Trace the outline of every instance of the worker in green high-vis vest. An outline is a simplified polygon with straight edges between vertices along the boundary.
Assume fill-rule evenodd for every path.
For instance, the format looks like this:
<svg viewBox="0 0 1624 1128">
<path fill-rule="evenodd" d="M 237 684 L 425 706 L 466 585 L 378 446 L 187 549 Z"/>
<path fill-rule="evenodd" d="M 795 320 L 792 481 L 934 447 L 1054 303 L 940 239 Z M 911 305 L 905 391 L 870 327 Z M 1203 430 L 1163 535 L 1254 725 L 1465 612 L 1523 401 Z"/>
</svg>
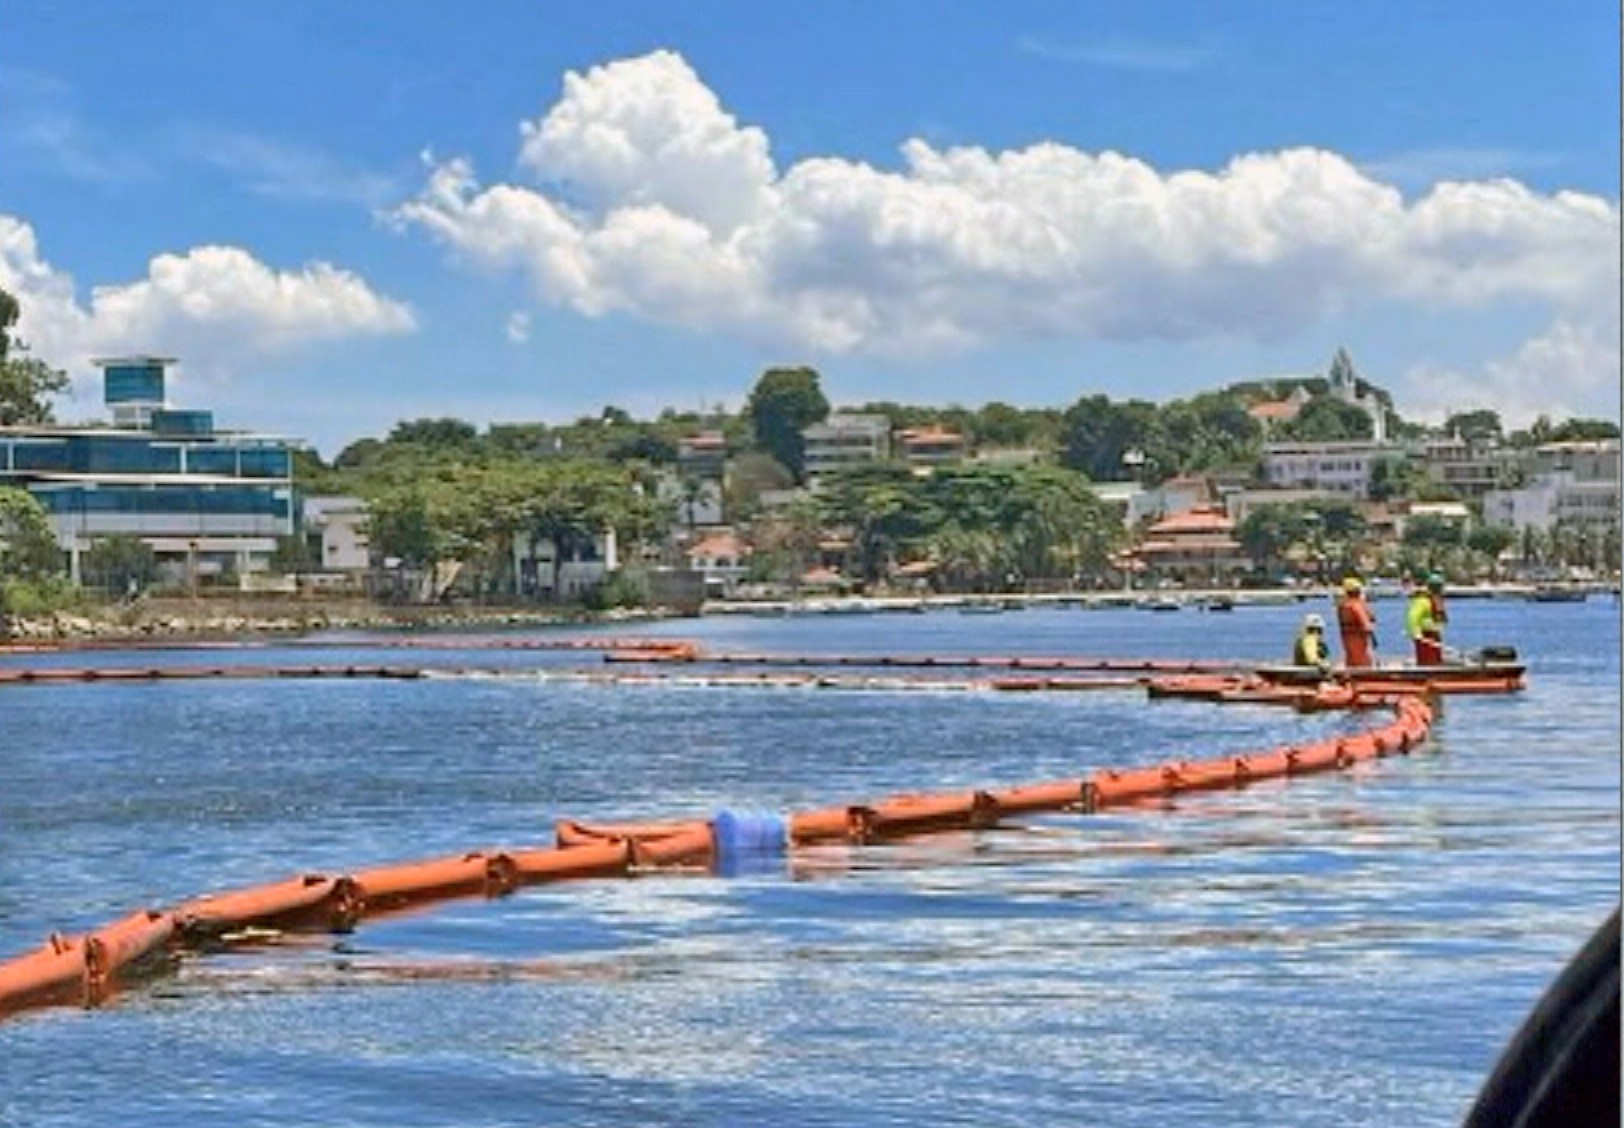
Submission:
<svg viewBox="0 0 1624 1128">
<path fill-rule="evenodd" d="M 1444 581 L 1441 574 L 1434 572 L 1413 589 L 1406 611 L 1406 631 L 1413 643 L 1416 663 L 1423 666 L 1440 665 L 1444 662 L 1442 626 L 1448 620 L 1443 597 Z"/>
</svg>

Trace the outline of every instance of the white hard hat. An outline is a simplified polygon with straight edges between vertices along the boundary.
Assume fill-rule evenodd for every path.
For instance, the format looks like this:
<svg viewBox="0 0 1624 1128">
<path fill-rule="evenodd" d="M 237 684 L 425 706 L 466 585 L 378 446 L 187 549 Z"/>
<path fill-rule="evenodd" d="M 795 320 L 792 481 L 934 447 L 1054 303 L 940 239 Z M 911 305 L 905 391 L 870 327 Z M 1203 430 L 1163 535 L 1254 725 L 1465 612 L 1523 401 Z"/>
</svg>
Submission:
<svg viewBox="0 0 1624 1128">
<path fill-rule="evenodd" d="M 1316 613 L 1309 613 L 1304 620 L 1304 628 L 1324 630 L 1324 622 L 1321 616 Z"/>
</svg>

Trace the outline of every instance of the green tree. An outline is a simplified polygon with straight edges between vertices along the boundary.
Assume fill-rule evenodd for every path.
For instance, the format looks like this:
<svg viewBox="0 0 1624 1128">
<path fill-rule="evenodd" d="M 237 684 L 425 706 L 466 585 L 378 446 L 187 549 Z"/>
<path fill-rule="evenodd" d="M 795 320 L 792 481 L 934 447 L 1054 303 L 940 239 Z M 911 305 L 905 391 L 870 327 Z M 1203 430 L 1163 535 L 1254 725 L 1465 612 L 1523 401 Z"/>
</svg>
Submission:
<svg viewBox="0 0 1624 1128">
<path fill-rule="evenodd" d="M 727 472 L 724 489 L 725 507 L 731 520 L 748 518 L 758 508 L 761 494 L 768 490 L 783 490 L 794 486 L 795 481 L 793 473 L 770 455 L 762 451 L 747 451 L 732 460 Z"/>
<path fill-rule="evenodd" d="M 1089 489 L 1085 477 L 1060 467 L 1032 466 L 1016 471 L 1001 521 L 1014 543 L 1018 574 L 1027 579 L 1075 581 L 1082 573 L 1096 573 L 1106 566 L 1111 551 L 1121 538 L 1122 528 L 1114 513 Z"/>
<path fill-rule="evenodd" d="M 27 348 L 11 334 L 20 314 L 20 305 L 11 294 L 0 288 L 0 426 L 32 425 L 51 422 L 54 416 L 49 398 L 67 389 L 69 382 L 65 372 L 54 369 L 39 359 L 27 356 Z"/>
<path fill-rule="evenodd" d="M 296 487 L 303 495 L 317 495 L 338 492 L 344 488 L 344 476 L 334 467 L 327 466 L 317 451 L 309 447 L 295 447 L 292 453 L 292 475 Z"/>
<path fill-rule="evenodd" d="M 1136 469 L 1147 479 L 1158 480 L 1177 469 L 1165 462 L 1166 453 L 1155 404 L 1136 400 L 1118 404 L 1102 394 L 1080 399 L 1064 413 L 1062 463 L 1096 481 L 1118 480 L 1133 475 Z M 1134 454 L 1143 458 L 1135 467 Z"/>
<path fill-rule="evenodd" d="M 334 468 L 341 471 L 362 469 L 380 458 L 387 449 L 387 445 L 383 441 L 368 437 L 353 442 L 344 447 L 334 459 Z M 296 461 L 295 471 L 299 466 Z"/>
<path fill-rule="evenodd" d="M 1296 418 L 1280 427 L 1283 438 L 1301 442 L 1321 442 L 1367 440 L 1374 434 L 1373 422 L 1365 409 L 1327 396 L 1312 399 L 1302 407 Z"/>
<path fill-rule="evenodd" d="M 1175 401 L 1162 407 L 1159 414 L 1160 429 L 1163 439 L 1163 449 L 1154 453 L 1167 462 L 1170 473 L 1249 467 L 1257 463 L 1262 439 L 1262 427 L 1247 411 L 1243 402 L 1233 396 L 1221 393 L 1205 393 L 1187 400 Z"/>
<path fill-rule="evenodd" d="M 1258 566 L 1271 575 L 1278 574 L 1285 566 L 1288 554 L 1292 548 L 1305 542 L 1310 534 L 1312 524 L 1305 506 L 1298 504 L 1260 506 L 1249 512 L 1236 531 L 1236 539 Z"/>
<path fill-rule="evenodd" d="M 1518 539 L 1516 532 L 1509 528 L 1497 526 L 1479 525 L 1467 535 L 1466 541 L 1467 547 L 1485 559 L 1492 574 L 1497 572 L 1500 555 L 1515 545 Z"/>
<path fill-rule="evenodd" d="M 398 422 L 387 437 L 390 443 L 411 443 L 433 448 L 469 448 L 478 442 L 478 431 L 474 425 L 455 418 L 421 419 Z"/>
<path fill-rule="evenodd" d="M 1421 464 L 1401 457 L 1390 457 L 1377 459 L 1372 465 L 1368 493 L 1373 501 L 1420 500 L 1432 490 L 1435 484 Z"/>
<path fill-rule="evenodd" d="M 138 592 L 151 585 L 157 575 L 157 557 L 151 546 L 136 536 L 120 534 L 96 538 L 82 560 L 82 573 L 87 584 L 116 595 Z"/>
<path fill-rule="evenodd" d="M 62 553 L 53 534 L 48 516 L 38 500 L 24 490 L 0 485 L 0 576 L 31 580 L 41 579 L 59 573 L 62 567 Z"/>
<path fill-rule="evenodd" d="M 759 560 L 774 574 L 787 578 L 793 591 L 798 594 L 801 578 L 815 561 L 818 547 L 824 532 L 824 513 L 817 501 L 809 496 L 797 499 L 787 506 L 758 522 L 754 531 Z"/>
<path fill-rule="evenodd" d="M 756 444 L 793 473 L 799 481 L 804 475 L 804 444 L 801 432 L 805 428 L 826 418 L 829 413 L 829 404 L 821 389 L 819 374 L 811 368 L 770 368 L 761 375 L 750 394 L 746 409 L 754 431 Z"/>
<path fill-rule="evenodd" d="M 382 556 L 396 558 L 408 567 L 418 569 L 429 567 L 444 557 L 449 547 L 432 514 L 423 490 L 415 486 L 404 486 L 375 494 L 369 500 L 369 534 L 371 542 Z"/>
<path fill-rule="evenodd" d="M 1609 420 L 1577 418 L 1570 418 L 1555 426 L 1552 430 L 1548 442 L 1572 442 L 1606 440 L 1620 438 L 1620 429 L 1618 424 Z"/>
<path fill-rule="evenodd" d="M 1455 555 L 1455 551 L 1466 544 L 1465 532 L 1458 522 L 1430 515 L 1423 515 L 1406 520 L 1401 542 L 1412 557 L 1418 557 L 1430 569 L 1439 568 L 1442 563 Z"/>
<path fill-rule="evenodd" d="M 1504 437 L 1502 422 L 1497 412 L 1489 409 L 1480 409 L 1449 415 L 1443 426 L 1444 432 L 1471 443 L 1496 442 Z"/>
<path fill-rule="evenodd" d="M 823 501 L 834 522 L 853 529 L 847 572 L 851 577 L 867 584 L 882 579 L 894 563 L 899 549 L 908 539 L 923 533 L 931 522 L 921 513 L 922 503 L 915 478 L 907 467 L 894 464 L 876 463 L 854 467 L 831 476 L 824 488 Z"/>
</svg>

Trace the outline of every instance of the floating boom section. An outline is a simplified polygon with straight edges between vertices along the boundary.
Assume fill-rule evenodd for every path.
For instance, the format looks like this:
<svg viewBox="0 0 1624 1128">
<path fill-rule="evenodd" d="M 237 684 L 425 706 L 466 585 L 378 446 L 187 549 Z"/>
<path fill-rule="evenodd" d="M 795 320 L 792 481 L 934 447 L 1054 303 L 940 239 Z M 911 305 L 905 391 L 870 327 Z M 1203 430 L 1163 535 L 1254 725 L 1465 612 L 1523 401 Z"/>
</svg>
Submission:
<svg viewBox="0 0 1624 1128">
<path fill-rule="evenodd" d="M 1253 678 L 1184 672 L 1150 681 L 1151 695 L 1223 702 L 1274 703 L 1307 710 L 1390 708 L 1390 721 L 1359 733 L 1239 755 L 1095 771 L 1086 777 L 998 789 L 899 795 L 872 802 L 790 813 L 721 811 L 710 819 L 617 823 L 557 822 L 552 848 L 482 851 L 333 875 L 301 874 L 272 884 L 202 896 L 165 910 L 145 909 L 77 938 L 53 933 L 39 949 L 0 963 L 0 1018 L 48 1005 L 102 1005 L 122 985 L 171 965 L 181 954 L 284 931 L 345 932 L 368 919 L 457 898 L 504 896 L 527 885 L 699 868 L 724 870 L 745 856 L 773 856 L 822 842 L 871 843 L 942 832 L 981 829 L 1015 817 L 1047 812 L 1087 813 L 1166 802 L 1183 794 L 1245 787 L 1254 783 L 1336 770 L 1413 749 L 1427 738 L 1432 720 L 1431 692 L 1482 691 L 1482 684 L 1399 680 L 1306 687 L 1270 685 Z M 78 671 L 35 671 L 33 680 L 68 679 Z M 255 676 L 290 676 L 286 668 L 255 669 Z M 1521 687 L 1521 676 L 1498 684 L 1499 693 Z M 197 676 L 217 676 L 221 668 L 194 668 Z M 1049 679 L 1034 679 L 1036 688 L 1051 688 Z"/>
</svg>

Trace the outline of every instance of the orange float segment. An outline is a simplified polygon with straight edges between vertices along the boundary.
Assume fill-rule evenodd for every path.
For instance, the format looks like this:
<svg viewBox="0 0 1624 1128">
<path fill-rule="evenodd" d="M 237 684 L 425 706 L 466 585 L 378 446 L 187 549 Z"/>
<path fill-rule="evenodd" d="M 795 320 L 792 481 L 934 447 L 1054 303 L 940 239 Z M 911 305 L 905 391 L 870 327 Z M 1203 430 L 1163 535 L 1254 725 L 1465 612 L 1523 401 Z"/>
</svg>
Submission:
<svg viewBox="0 0 1624 1128">
<path fill-rule="evenodd" d="M 1287 749 L 1288 774 L 1293 776 L 1313 773 L 1335 769 L 1340 766 L 1339 740 L 1328 739 Z"/>
<path fill-rule="evenodd" d="M 977 791 L 956 794 L 896 797 L 873 806 L 867 827 L 869 835 L 876 838 L 929 832 L 935 830 L 976 827 L 989 825 L 997 820 L 998 813 L 995 801 L 987 792 Z"/>
<path fill-rule="evenodd" d="M 1373 734 L 1367 732 L 1345 737 L 1339 742 L 1339 753 L 1344 763 L 1356 763 L 1378 758 L 1381 753 Z"/>
<path fill-rule="evenodd" d="M 1235 786 L 1236 779 L 1234 761 L 1230 759 L 1164 764 L 1162 770 L 1164 790 L 1168 794 L 1229 788 Z"/>
<path fill-rule="evenodd" d="M 792 814 L 788 820 L 790 841 L 795 844 L 805 844 L 822 841 L 843 840 L 862 841 L 866 839 L 868 823 L 871 812 L 869 808 L 849 805 Z"/>
<path fill-rule="evenodd" d="M 1290 773 L 1289 753 L 1287 749 L 1282 748 L 1269 751 L 1236 756 L 1232 761 L 1234 780 L 1239 784 L 1283 777 Z"/>
<path fill-rule="evenodd" d="M 715 857 L 715 843 L 710 825 L 702 823 L 676 834 L 644 840 L 630 839 L 632 863 L 635 867 L 652 868 L 685 865 L 708 865 Z"/>
<path fill-rule="evenodd" d="M 144 909 L 91 933 L 84 940 L 89 998 L 97 1003 L 110 994 L 119 976 L 129 974 L 136 966 L 164 952 L 177 931 L 176 920 L 172 913 Z"/>
<path fill-rule="evenodd" d="M 88 969 L 84 944 L 81 940 L 53 933 L 39 949 L 0 964 L 0 1017 L 6 1017 L 29 1008 L 69 1004 L 86 1004 L 90 1001 Z"/>
<path fill-rule="evenodd" d="M 349 881 L 363 915 L 416 904 L 424 901 L 462 896 L 488 895 L 501 891 L 493 880 L 491 858 L 483 853 L 476 852 L 456 857 L 429 860 L 367 870 L 350 875 Z"/>
<path fill-rule="evenodd" d="M 989 796 L 999 814 L 1007 815 L 1043 811 L 1061 811 L 1086 806 L 1088 801 L 1085 781 L 1077 779 L 992 791 Z"/>
<path fill-rule="evenodd" d="M 505 852 L 502 856 L 509 865 L 513 881 L 520 885 L 596 877 L 618 876 L 627 873 L 631 860 L 631 845 L 627 840 L 617 839 L 577 847 Z"/>
<path fill-rule="evenodd" d="M 1115 806 L 1128 805 L 1163 796 L 1165 785 L 1163 765 L 1128 770 L 1100 769 L 1088 779 L 1093 809 L 1100 810 Z"/>
<path fill-rule="evenodd" d="M 278 883 L 207 896 L 184 902 L 173 911 L 179 927 L 188 939 L 216 936 L 249 928 L 288 929 L 307 927 L 326 929 L 338 927 L 347 914 L 341 905 L 345 891 L 336 879 L 320 875 L 302 875 Z"/>
<path fill-rule="evenodd" d="M 570 820 L 556 820 L 555 825 L 555 839 L 559 847 L 566 848 L 618 839 L 651 840 L 688 832 L 705 824 L 700 821 L 600 824 L 588 824 Z"/>
</svg>

